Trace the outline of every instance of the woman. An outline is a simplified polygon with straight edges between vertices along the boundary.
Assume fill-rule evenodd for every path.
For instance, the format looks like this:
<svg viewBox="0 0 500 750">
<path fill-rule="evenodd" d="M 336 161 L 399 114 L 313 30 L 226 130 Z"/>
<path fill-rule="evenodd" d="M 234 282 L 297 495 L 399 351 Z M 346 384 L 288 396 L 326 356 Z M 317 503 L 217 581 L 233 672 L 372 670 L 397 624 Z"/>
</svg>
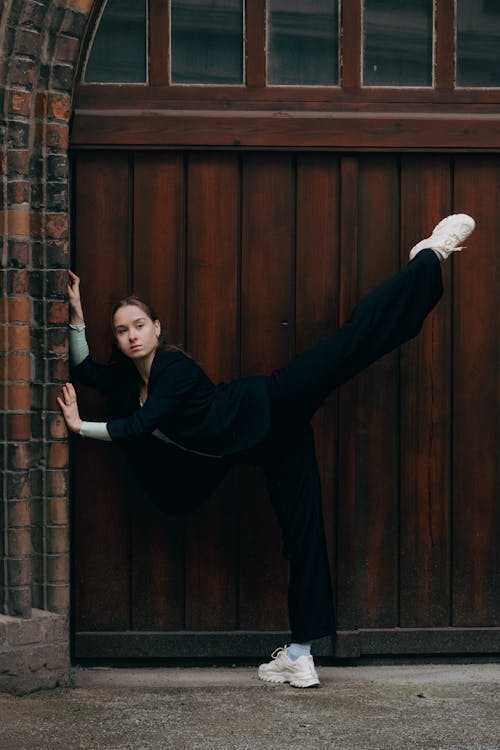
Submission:
<svg viewBox="0 0 500 750">
<path fill-rule="evenodd" d="M 463 243 L 476 226 L 472 218 L 463 213 L 443 218 L 430 237 L 418 243 L 411 251 L 409 265 L 363 298 L 341 330 L 270 375 L 242 378 L 227 384 L 214 385 L 198 365 L 181 350 L 161 346 L 161 324 L 150 307 L 133 295 L 120 301 L 113 311 L 113 326 L 119 358 L 111 365 L 98 365 L 91 360 L 86 343 L 78 277 L 70 271 L 68 290 L 70 313 L 70 354 L 74 377 L 109 394 L 114 417 L 106 422 L 87 422 L 80 419 L 74 387 L 67 382 L 58 401 L 69 430 L 84 437 L 117 441 L 130 457 L 130 462 L 151 494 L 158 498 L 167 512 L 188 512 L 216 487 L 233 463 L 250 462 L 261 466 L 266 476 L 270 497 L 282 530 L 285 554 L 290 566 L 288 601 L 292 644 L 276 651 L 270 663 L 259 666 L 259 678 L 273 683 L 287 682 L 299 688 L 319 685 L 311 650 L 311 641 L 334 633 L 334 612 L 321 505 L 321 491 L 310 419 L 331 391 L 389 351 L 416 335 L 442 293 L 440 262 Z"/>
</svg>

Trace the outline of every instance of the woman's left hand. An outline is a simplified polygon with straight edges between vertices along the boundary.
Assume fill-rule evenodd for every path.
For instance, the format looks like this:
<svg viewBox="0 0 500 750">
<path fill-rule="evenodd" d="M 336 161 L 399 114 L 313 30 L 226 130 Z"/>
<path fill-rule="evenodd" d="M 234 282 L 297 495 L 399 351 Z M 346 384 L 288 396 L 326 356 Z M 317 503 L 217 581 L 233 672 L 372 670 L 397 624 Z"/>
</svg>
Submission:
<svg viewBox="0 0 500 750">
<path fill-rule="evenodd" d="M 61 396 L 56 398 L 62 412 L 64 419 L 69 430 L 76 433 L 79 433 L 83 422 L 80 417 L 77 402 L 76 391 L 71 383 L 66 383 L 61 390 Z"/>
</svg>

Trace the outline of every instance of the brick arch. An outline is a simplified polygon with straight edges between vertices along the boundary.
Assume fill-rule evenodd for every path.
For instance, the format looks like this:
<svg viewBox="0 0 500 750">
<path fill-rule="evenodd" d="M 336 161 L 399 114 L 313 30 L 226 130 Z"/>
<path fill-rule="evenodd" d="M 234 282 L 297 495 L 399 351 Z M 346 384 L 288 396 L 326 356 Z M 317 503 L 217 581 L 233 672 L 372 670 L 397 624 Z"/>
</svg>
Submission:
<svg viewBox="0 0 500 750">
<path fill-rule="evenodd" d="M 1 284 L 2 300 L 0 324 L 1 380 L 0 447 L 1 452 L 0 557 L 0 633 L 2 637 L 2 616 L 7 616 L 7 645 L 10 618 L 32 619 L 35 613 L 58 613 L 65 621 L 69 606 L 69 541 L 67 477 L 68 444 L 65 427 L 54 399 L 60 383 L 67 378 L 66 304 L 64 298 L 70 239 L 68 142 L 73 90 L 82 41 L 96 0 L 5 0 L 0 21 L 0 71 L 2 156 L 1 161 Z M 47 635 L 50 629 L 44 619 L 40 630 Z M 0 660 L 4 650 L 0 636 Z"/>
</svg>

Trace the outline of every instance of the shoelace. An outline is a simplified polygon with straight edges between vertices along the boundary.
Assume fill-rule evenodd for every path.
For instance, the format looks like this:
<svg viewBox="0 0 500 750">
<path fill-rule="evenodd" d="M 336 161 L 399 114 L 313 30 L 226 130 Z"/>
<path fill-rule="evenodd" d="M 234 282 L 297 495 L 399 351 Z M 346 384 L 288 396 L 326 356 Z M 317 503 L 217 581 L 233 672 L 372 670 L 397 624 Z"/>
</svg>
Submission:
<svg viewBox="0 0 500 750">
<path fill-rule="evenodd" d="M 464 249 L 465 246 L 455 247 L 461 241 L 459 235 L 455 233 L 451 233 L 442 231 L 442 233 L 445 237 L 442 242 L 443 247 L 444 247 L 448 250 L 453 249 L 451 250 L 460 251 Z M 438 237 L 441 232 L 438 232 Z"/>
<path fill-rule="evenodd" d="M 278 658 L 281 654 L 285 652 L 287 645 L 284 645 L 286 646 L 276 648 L 271 654 L 271 658 L 274 659 Z"/>
<path fill-rule="evenodd" d="M 456 235 L 450 235 L 444 240 L 443 244 L 447 250 L 457 251 L 461 251 L 463 248 L 463 246 L 457 246 L 461 239 Z"/>
</svg>

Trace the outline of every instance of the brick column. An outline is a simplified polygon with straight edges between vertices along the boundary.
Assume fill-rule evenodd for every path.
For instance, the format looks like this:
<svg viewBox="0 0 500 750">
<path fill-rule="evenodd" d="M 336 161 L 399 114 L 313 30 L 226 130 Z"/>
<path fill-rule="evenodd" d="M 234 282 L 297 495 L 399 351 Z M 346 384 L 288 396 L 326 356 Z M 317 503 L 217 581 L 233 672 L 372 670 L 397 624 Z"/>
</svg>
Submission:
<svg viewBox="0 0 500 750">
<path fill-rule="evenodd" d="M 2 177 L 0 183 L 0 287 L 2 296 L 0 310 L 0 462 L 2 498 L 0 502 L 0 688 L 21 692 L 67 680 L 69 665 L 68 611 L 70 598 L 69 551 L 68 447 L 66 429 L 55 399 L 61 384 L 68 378 L 66 280 L 69 261 L 69 169 L 68 146 L 72 94 L 80 47 L 93 0 L 5 0 L 0 21 L 0 62 Z"/>
</svg>

